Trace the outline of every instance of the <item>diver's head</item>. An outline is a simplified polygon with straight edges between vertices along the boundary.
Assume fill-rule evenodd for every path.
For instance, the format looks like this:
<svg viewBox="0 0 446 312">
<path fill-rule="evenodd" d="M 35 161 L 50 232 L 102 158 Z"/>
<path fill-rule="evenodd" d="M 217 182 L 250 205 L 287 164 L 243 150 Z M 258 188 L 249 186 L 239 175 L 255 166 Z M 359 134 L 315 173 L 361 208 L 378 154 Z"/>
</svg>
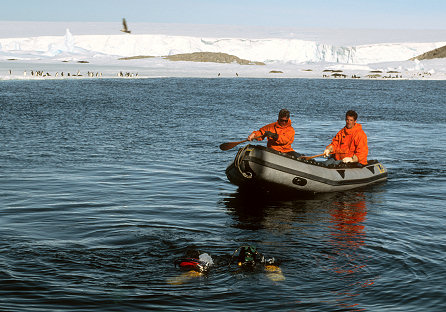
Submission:
<svg viewBox="0 0 446 312">
<path fill-rule="evenodd" d="M 260 259 L 257 259 L 258 254 L 255 246 L 248 245 L 250 246 L 241 246 L 239 249 L 239 253 L 237 257 L 237 262 L 238 266 L 245 267 L 254 267 L 258 261 Z"/>
</svg>

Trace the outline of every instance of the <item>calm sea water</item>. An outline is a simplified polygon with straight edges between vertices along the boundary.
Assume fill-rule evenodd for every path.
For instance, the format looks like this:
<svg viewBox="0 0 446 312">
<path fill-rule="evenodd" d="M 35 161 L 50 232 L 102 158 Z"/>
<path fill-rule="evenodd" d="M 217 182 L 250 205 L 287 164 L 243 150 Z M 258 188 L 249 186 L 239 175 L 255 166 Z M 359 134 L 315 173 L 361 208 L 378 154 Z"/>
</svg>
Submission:
<svg viewBox="0 0 446 312">
<path fill-rule="evenodd" d="M 446 309 L 446 251 L 445 210 L 446 188 L 445 134 L 446 81 L 376 81 L 281 79 L 157 79 L 123 80 L 99 80 L 31 81 L 2 81 L 0 88 L 0 310 L 11 311 L 365 311 L 441 311 Z M 389 170 L 389 182 L 356 191 L 312 196 L 281 197 L 263 193 L 242 193 L 227 181 L 224 171 L 238 149 L 221 152 L 217 146 L 223 142 L 243 140 L 252 131 L 276 119 L 278 111 L 284 107 L 290 109 L 296 134 L 294 150 L 311 155 L 319 154 L 343 125 L 345 110 L 355 109 L 369 139 L 370 159 L 380 159 Z M 242 244 L 254 244 L 262 254 L 277 258 L 286 280 L 275 282 L 262 272 L 239 272 L 218 261 L 209 274 L 174 285 L 167 282 L 181 274 L 173 263 L 191 245 L 217 259 L 226 259 Z"/>
</svg>

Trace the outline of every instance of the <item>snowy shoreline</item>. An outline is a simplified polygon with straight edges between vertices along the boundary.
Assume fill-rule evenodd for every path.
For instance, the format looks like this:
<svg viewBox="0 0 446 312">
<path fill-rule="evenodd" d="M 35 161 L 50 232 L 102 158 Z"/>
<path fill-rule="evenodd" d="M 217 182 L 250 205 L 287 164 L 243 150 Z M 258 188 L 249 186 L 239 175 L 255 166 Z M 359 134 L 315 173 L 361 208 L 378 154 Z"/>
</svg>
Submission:
<svg viewBox="0 0 446 312">
<path fill-rule="evenodd" d="M 174 62 L 164 61 L 150 66 L 113 66 L 86 64 L 71 64 L 17 63 L 10 67 L 11 63 L 0 62 L 0 81 L 21 80 L 33 80 L 37 81 L 46 80 L 91 79 L 139 79 L 162 78 L 255 78 L 290 79 L 300 78 L 313 79 L 346 79 L 369 80 L 446 80 L 446 70 L 441 71 L 417 69 L 407 70 L 401 70 L 389 66 L 398 64 L 386 64 L 382 67 L 358 69 L 348 67 L 341 65 L 326 64 L 326 66 L 320 64 L 292 65 L 283 65 L 279 66 L 269 65 L 263 66 L 228 64 L 198 64 L 191 62 Z M 442 62 L 442 68 L 446 68 L 446 62 Z M 432 68 L 438 67 L 433 64 Z"/>
</svg>

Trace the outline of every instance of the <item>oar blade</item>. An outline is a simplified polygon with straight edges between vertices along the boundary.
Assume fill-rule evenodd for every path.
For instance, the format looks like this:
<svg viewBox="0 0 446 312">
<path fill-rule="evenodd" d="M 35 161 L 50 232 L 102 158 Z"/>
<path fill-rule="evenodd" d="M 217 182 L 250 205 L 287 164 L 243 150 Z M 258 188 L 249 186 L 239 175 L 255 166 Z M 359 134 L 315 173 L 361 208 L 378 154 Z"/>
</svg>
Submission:
<svg viewBox="0 0 446 312">
<path fill-rule="evenodd" d="M 239 142 L 226 142 L 228 143 L 223 143 L 219 146 L 222 151 L 225 151 L 231 149 L 239 144 Z"/>
</svg>

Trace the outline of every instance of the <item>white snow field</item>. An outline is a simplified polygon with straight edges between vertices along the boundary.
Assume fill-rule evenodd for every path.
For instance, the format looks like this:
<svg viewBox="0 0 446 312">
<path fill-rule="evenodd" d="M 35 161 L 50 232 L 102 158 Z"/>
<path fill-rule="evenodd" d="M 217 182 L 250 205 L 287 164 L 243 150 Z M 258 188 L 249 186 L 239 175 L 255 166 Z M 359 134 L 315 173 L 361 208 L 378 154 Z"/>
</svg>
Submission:
<svg viewBox="0 0 446 312">
<path fill-rule="evenodd" d="M 66 78 L 69 72 L 71 78 L 106 77 L 225 77 L 344 78 L 359 77 L 369 79 L 446 79 L 446 59 L 415 61 L 409 59 L 429 51 L 446 45 L 446 31 L 434 30 L 415 31 L 393 30 L 326 30 L 264 28 L 208 25 L 146 24 L 134 24 L 132 34 L 119 33 L 119 23 L 96 23 L 0 22 L 0 79 Z M 234 63 L 210 63 L 183 61 L 177 62 L 166 60 L 164 56 L 196 52 L 224 53 L 255 62 L 262 62 L 266 65 L 241 65 Z M 125 60 L 119 58 L 137 56 L 148 56 L 144 58 Z"/>
</svg>

